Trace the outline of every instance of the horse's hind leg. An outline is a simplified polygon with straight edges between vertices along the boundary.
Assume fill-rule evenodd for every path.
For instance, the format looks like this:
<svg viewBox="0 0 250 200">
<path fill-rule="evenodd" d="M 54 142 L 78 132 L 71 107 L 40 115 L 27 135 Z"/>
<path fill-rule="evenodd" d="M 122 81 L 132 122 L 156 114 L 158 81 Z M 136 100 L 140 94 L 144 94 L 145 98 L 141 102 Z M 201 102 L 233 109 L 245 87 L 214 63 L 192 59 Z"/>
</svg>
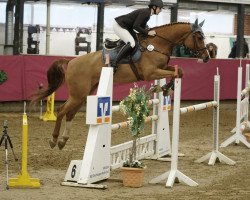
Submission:
<svg viewBox="0 0 250 200">
<path fill-rule="evenodd" d="M 69 111 L 74 109 L 76 105 L 80 104 L 78 103 L 77 103 L 70 98 L 58 109 L 57 113 L 57 117 L 55 127 L 53 132 L 52 135 L 53 138 L 49 141 L 50 147 L 53 148 L 56 146 L 59 134 L 60 134 L 61 123 L 63 118 Z"/>
<path fill-rule="evenodd" d="M 68 101 L 66 101 L 63 105 L 58 108 L 57 113 L 57 117 L 53 133 L 52 134 L 52 138 L 49 142 L 51 148 L 54 148 L 56 146 L 58 137 L 60 133 L 60 129 L 62 120 L 65 114 L 66 114 L 64 110 L 66 108 L 64 108 L 67 104 Z"/>
<path fill-rule="evenodd" d="M 82 105 L 83 103 L 82 101 L 80 104 L 76 106 L 73 110 L 71 110 L 67 113 L 66 114 L 66 123 L 64 131 L 62 137 L 62 139 L 58 141 L 58 146 L 60 150 L 62 150 L 66 144 L 67 140 L 69 139 L 69 135 L 71 130 L 72 121 L 75 116 L 75 115 Z"/>
</svg>

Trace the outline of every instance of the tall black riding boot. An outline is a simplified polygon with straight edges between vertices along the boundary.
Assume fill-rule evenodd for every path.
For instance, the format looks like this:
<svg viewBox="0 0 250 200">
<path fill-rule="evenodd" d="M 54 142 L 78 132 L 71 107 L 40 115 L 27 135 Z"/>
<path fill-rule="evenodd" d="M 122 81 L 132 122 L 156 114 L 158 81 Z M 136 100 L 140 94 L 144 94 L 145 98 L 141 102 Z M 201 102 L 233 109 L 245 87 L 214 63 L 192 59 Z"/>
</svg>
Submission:
<svg viewBox="0 0 250 200">
<path fill-rule="evenodd" d="M 133 49 L 130 45 L 130 43 L 128 43 L 122 47 L 117 56 L 114 62 L 111 63 L 111 65 L 114 69 L 114 72 L 116 72 L 116 71 L 118 67 L 119 66 L 117 66 L 120 61 L 127 56 L 128 56 L 128 55 L 131 51 Z"/>
</svg>

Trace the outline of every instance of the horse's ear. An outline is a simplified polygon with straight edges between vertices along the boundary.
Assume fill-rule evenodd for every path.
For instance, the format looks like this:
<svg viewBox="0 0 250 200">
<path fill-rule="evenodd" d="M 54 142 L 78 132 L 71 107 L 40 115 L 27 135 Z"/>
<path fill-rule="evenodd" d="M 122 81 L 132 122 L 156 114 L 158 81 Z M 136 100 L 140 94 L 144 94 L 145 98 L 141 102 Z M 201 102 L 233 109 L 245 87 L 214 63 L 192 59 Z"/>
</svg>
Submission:
<svg viewBox="0 0 250 200">
<path fill-rule="evenodd" d="M 197 27 L 198 27 L 198 17 L 195 21 L 194 25 Z"/>
<path fill-rule="evenodd" d="M 204 19 L 199 25 L 201 27 L 202 27 L 205 21 Z"/>
<path fill-rule="evenodd" d="M 197 30 L 198 26 L 198 20 L 197 18 L 193 24 L 191 24 L 192 30 L 193 31 Z"/>
</svg>

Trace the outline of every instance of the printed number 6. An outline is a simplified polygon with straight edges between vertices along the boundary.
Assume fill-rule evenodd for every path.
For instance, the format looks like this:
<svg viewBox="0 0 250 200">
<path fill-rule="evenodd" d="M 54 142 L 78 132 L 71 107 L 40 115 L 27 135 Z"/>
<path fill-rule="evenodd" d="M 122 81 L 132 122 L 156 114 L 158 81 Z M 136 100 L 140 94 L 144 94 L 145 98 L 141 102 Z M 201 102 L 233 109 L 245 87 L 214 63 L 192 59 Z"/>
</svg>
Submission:
<svg viewBox="0 0 250 200">
<path fill-rule="evenodd" d="M 74 178 L 76 174 L 76 166 L 75 164 L 72 168 L 71 174 L 71 178 Z"/>
</svg>

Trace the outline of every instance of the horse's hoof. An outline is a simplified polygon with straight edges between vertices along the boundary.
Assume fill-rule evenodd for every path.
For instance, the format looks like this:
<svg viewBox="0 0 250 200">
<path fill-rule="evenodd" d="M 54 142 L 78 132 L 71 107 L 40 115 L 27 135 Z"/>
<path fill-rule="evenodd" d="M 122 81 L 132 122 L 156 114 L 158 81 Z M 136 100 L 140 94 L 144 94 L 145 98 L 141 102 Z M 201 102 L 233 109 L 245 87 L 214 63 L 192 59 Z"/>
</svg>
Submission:
<svg viewBox="0 0 250 200">
<path fill-rule="evenodd" d="M 64 141 L 60 140 L 59 142 L 58 140 L 58 146 L 59 150 L 62 150 L 64 147 L 66 143 L 66 141 Z"/>
<path fill-rule="evenodd" d="M 174 88 L 174 79 L 172 79 L 169 83 L 164 85 L 161 87 L 163 92 L 163 96 L 169 96 L 173 94 Z"/>
<path fill-rule="evenodd" d="M 49 144 L 52 149 L 56 146 L 57 142 L 55 142 L 51 139 L 50 141 L 49 139 Z"/>
<path fill-rule="evenodd" d="M 61 151 L 63 149 L 66 144 L 66 143 L 69 138 L 70 137 L 63 137 L 62 140 L 58 141 L 58 147 Z"/>
<path fill-rule="evenodd" d="M 154 85 L 150 87 L 149 91 L 152 93 L 157 93 L 162 92 L 162 88 L 158 85 Z"/>
<path fill-rule="evenodd" d="M 170 88 L 171 89 L 166 90 L 168 91 L 163 91 L 163 96 L 168 96 L 172 95 L 174 91 Z"/>
</svg>

